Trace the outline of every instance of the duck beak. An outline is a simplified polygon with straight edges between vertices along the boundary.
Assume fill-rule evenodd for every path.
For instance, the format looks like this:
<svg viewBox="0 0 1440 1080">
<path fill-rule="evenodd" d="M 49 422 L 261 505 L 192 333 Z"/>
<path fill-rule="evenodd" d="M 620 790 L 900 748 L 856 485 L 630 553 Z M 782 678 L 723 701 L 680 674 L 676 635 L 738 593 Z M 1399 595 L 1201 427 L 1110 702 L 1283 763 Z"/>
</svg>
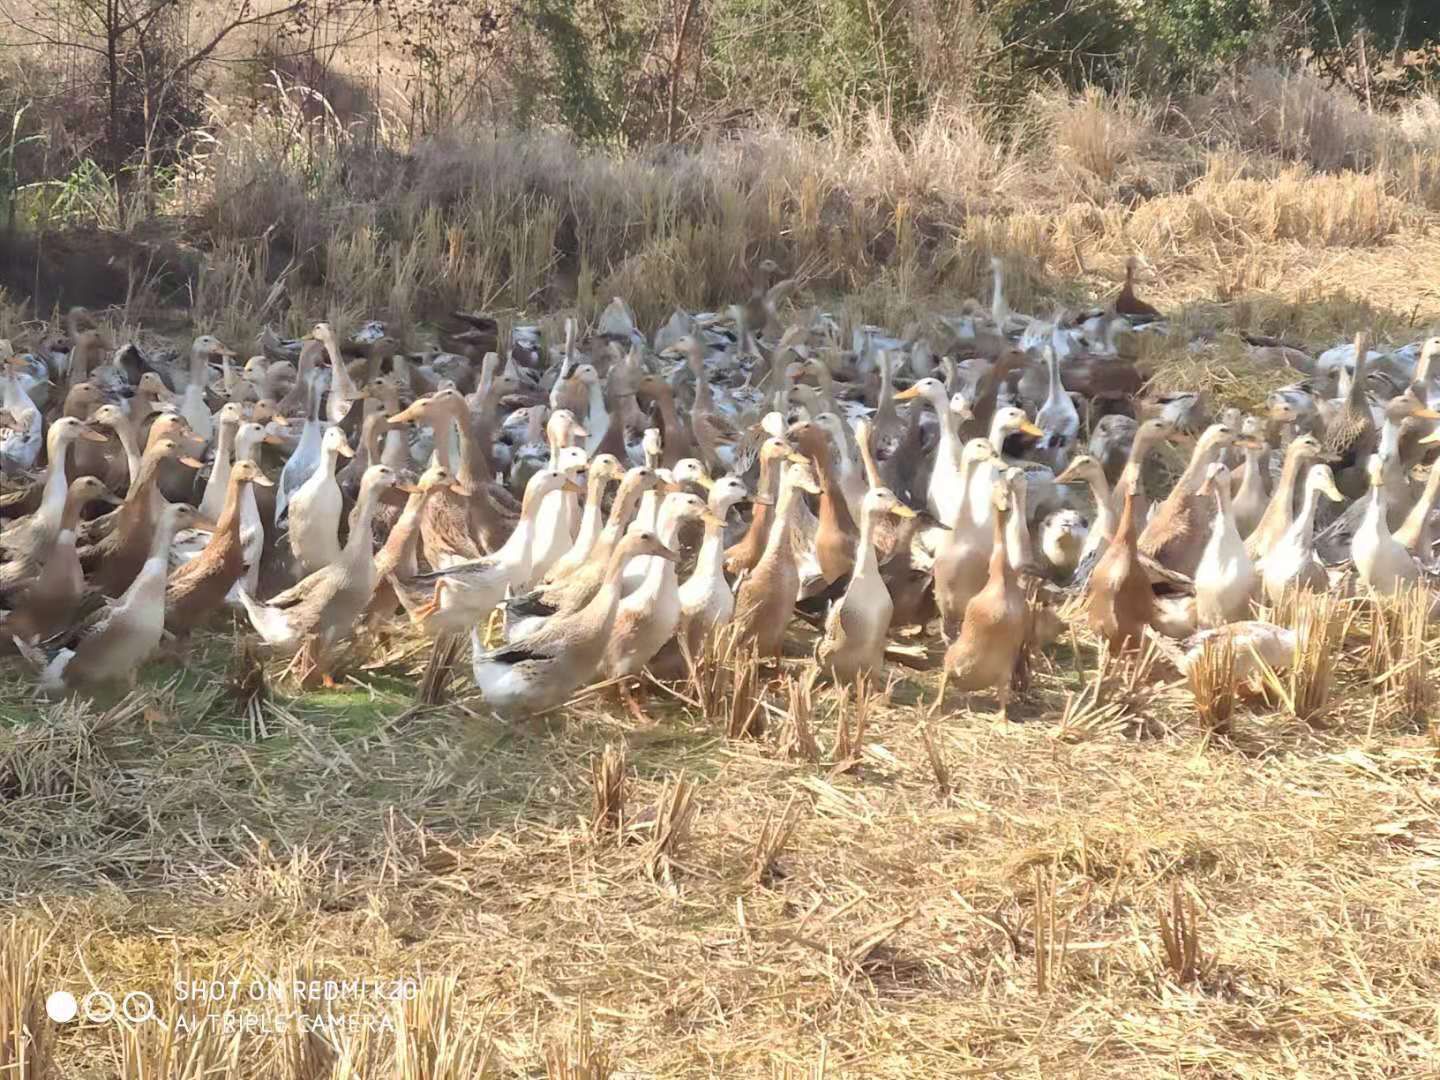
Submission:
<svg viewBox="0 0 1440 1080">
<path fill-rule="evenodd" d="M 1431 420 L 1440 419 L 1440 411 L 1427 407 L 1415 411 L 1412 415 L 1417 418 Z"/>
<path fill-rule="evenodd" d="M 418 420 L 424 415 L 424 409 L 420 401 L 417 401 L 390 418 L 390 424 L 412 423 Z"/>
<path fill-rule="evenodd" d="M 340 455 L 346 458 L 353 458 L 355 455 L 355 451 L 346 444 L 343 444 L 337 447 L 337 450 Z"/>
<path fill-rule="evenodd" d="M 806 456 L 792 451 L 787 454 L 787 460 L 793 464 L 810 465 L 810 459 Z"/>
<path fill-rule="evenodd" d="M 917 384 L 894 394 L 894 401 L 907 401 L 921 396 L 921 392 Z"/>
<path fill-rule="evenodd" d="M 704 524 L 718 528 L 722 528 L 726 525 L 724 519 L 720 516 L 708 510 L 701 515 L 701 519 Z"/>
<path fill-rule="evenodd" d="M 671 562 L 678 562 L 680 559 L 680 553 L 663 544 L 659 545 L 659 550 L 654 553 L 656 556 Z"/>
<path fill-rule="evenodd" d="M 108 442 L 108 437 L 104 434 L 87 427 L 82 430 L 81 437 L 89 441 L 100 443 L 104 443 Z"/>
<path fill-rule="evenodd" d="M 901 503 L 891 508 L 890 512 L 895 516 L 905 519 L 912 519 L 918 516 L 917 512 L 908 506 Z"/>
<path fill-rule="evenodd" d="M 203 462 L 191 456 L 186 455 L 178 457 L 178 461 L 182 464 L 193 469 L 199 469 L 203 468 Z"/>
<path fill-rule="evenodd" d="M 1440 428 L 1438 428 L 1423 437 L 1418 441 L 1422 444 L 1431 444 L 1440 443 Z"/>
<path fill-rule="evenodd" d="M 260 439 L 263 444 L 279 446 L 285 445 L 285 440 L 274 434 L 267 433 Z"/>
<path fill-rule="evenodd" d="M 110 505 L 119 506 L 124 504 L 124 499 L 114 493 L 108 492 L 100 496 L 100 500 Z"/>
<path fill-rule="evenodd" d="M 1252 437 L 1242 437 L 1236 439 L 1233 444 L 1235 448 L 1245 450 L 1260 451 L 1267 448 L 1267 444 L 1260 440 Z"/>
<path fill-rule="evenodd" d="M 589 438 L 589 433 L 584 428 L 577 425 L 571 429 L 572 437 L 583 438 Z"/>
<path fill-rule="evenodd" d="M 257 473 L 253 478 L 251 482 L 262 487 L 273 487 L 275 482 L 262 474 Z"/>
<path fill-rule="evenodd" d="M 402 482 L 396 482 L 393 487 L 399 491 L 408 494 L 417 494 L 422 490 L 415 485 Z"/>
<path fill-rule="evenodd" d="M 1327 480 L 1321 489 L 1332 501 L 1337 502 L 1343 501 L 1343 496 L 1337 488 L 1332 480 Z"/>
<path fill-rule="evenodd" d="M 1055 477 L 1056 484 L 1066 484 L 1078 482 L 1080 478 L 1075 473 L 1075 467 L 1073 463 L 1064 469 L 1061 474 Z"/>
<path fill-rule="evenodd" d="M 1045 434 L 1043 430 L 1033 423 L 1029 421 L 1024 421 L 1019 426 L 1018 430 L 1020 433 L 1035 437 L 1041 437 Z"/>
<path fill-rule="evenodd" d="M 695 478 L 695 482 L 699 484 L 707 492 L 713 489 L 714 485 L 714 480 L 707 475 L 703 474 Z"/>
<path fill-rule="evenodd" d="M 464 497 L 469 497 L 472 493 L 469 488 L 458 482 L 450 484 L 448 489 L 455 494 Z"/>
</svg>

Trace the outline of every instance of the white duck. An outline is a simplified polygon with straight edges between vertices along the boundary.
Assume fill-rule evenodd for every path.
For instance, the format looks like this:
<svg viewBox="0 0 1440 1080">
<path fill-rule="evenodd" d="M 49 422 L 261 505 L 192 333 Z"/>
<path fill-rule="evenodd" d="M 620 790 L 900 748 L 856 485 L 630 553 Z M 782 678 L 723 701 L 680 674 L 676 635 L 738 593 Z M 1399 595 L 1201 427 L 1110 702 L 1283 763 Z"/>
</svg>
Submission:
<svg viewBox="0 0 1440 1080">
<path fill-rule="evenodd" d="M 1338 504 L 1343 498 L 1336 485 L 1329 465 L 1318 464 L 1311 467 L 1307 476 L 1302 508 L 1277 544 L 1261 558 L 1259 567 L 1267 600 L 1272 604 L 1278 604 L 1290 589 L 1323 591 L 1329 587 L 1329 578 L 1314 551 L 1314 523 L 1321 494 Z"/>
<path fill-rule="evenodd" d="M 320 465 L 291 498 L 289 506 L 289 545 L 303 575 L 313 573 L 337 561 L 341 552 L 338 530 L 343 508 L 343 496 L 336 478 L 339 457 L 353 458 L 354 454 L 341 428 L 332 426 L 322 435 Z"/>
<path fill-rule="evenodd" d="M 750 493 L 738 477 L 728 476 L 715 481 L 710 491 L 708 501 L 713 520 L 707 521 L 703 540 L 692 575 L 680 588 L 681 615 L 678 633 L 692 656 L 698 656 L 705 639 L 733 618 L 735 603 L 732 589 L 724 574 L 725 548 L 725 520 L 730 510 L 739 503 L 750 499 Z"/>
<path fill-rule="evenodd" d="M 1202 496 L 1212 496 L 1216 499 L 1218 512 L 1194 576 L 1195 602 L 1197 621 L 1200 627 L 1211 628 L 1248 618 L 1252 601 L 1258 592 L 1260 578 L 1248 554 L 1234 518 L 1230 495 L 1230 471 L 1219 462 L 1209 465 L 1198 492 Z"/>
<path fill-rule="evenodd" d="M 1371 495 L 1363 519 L 1352 540 L 1351 553 L 1359 578 L 1373 595 L 1389 596 L 1419 579 L 1420 569 L 1415 559 L 1391 533 L 1388 523 L 1388 502 L 1386 490 L 1386 466 L 1378 453 L 1367 459 L 1367 470 L 1371 484 Z"/>
</svg>

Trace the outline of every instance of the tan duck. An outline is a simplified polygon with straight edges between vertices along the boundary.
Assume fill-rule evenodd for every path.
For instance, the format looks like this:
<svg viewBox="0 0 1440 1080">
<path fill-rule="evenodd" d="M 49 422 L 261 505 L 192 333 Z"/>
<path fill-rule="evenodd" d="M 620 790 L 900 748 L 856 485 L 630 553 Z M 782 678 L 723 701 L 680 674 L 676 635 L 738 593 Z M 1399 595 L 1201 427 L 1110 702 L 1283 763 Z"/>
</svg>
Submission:
<svg viewBox="0 0 1440 1080">
<path fill-rule="evenodd" d="M 415 490 L 408 495 L 406 503 L 374 558 L 377 586 L 366 612 L 366 620 L 373 623 L 387 619 L 394 614 L 401 601 L 397 591 L 397 583 L 408 581 L 418 573 L 419 526 L 425 502 L 442 488 L 453 486 L 455 482 L 449 471 L 437 463 L 429 466 L 417 481 Z"/>
<path fill-rule="evenodd" d="M 851 515 L 840 482 L 835 450 L 825 429 L 812 420 L 793 425 L 788 432 L 790 440 L 800 453 L 810 459 L 821 488 L 818 511 L 818 525 L 815 536 L 815 551 L 821 574 L 827 583 L 832 583 L 848 575 L 853 568 L 859 532 Z"/>
<path fill-rule="evenodd" d="M 656 534 L 638 530 L 621 538 L 610 555 L 599 587 L 585 605 L 572 612 L 555 616 L 528 638 L 485 652 L 479 628 L 472 631 L 474 680 L 488 706 L 503 716 L 523 717 L 557 707 L 594 677 L 613 631 L 621 599 L 620 578 L 629 560 L 649 556 L 674 561 L 679 555 L 661 543 Z"/>
<path fill-rule="evenodd" d="M 1113 304 L 1114 310 L 1118 314 L 1146 321 L 1160 318 L 1161 314 L 1156 308 L 1135 295 L 1135 277 L 1139 262 L 1135 256 L 1131 256 L 1127 258 L 1124 283 Z"/>
<path fill-rule="evenodd" d="M 600 587 L 608 568 L 611 555 L 636 516 L 643 496 L 664 482 L 656 470 L 641 465 L 627 471 L 613 501 L 609 517 L 587 561 L 565 578 L 507 600 L 505 604 L 505 633 L 507 640 L 519 640 L 536 631 L 553 615 L 573 612 L 585 606 Z"/>
<path fill-rule="evenodd" d="M 462 394 L 450 387 L 418 399 L 391 419 L 392 424 L 423 422 L 434 434 L 434 460 L 456 476 L 457 487 L 470 493 L 464 497 L 445 487 L 426 503 L 421 528 L 422 545 L 426 560 L 437 569 L 450 563 L 472 561 L 500 547 L 513 529 L 514 521 L 495 503 L 489 478 L 481 470 L 482 453 L 475 444 L 469 409 Z M 458 445 L 458 463 L 454 458 L 451 445 Z"/>
<path fill-rule="evenodd" d="M 1246 538 L 1246 549 L 1251 558 L 1257 561 L 1272 549 L 1285 536 L 1294 520 L 1301 479 L 1310 466 L 1321 459 L 1325 452 L 1319 439 L 1312 435 L 1302 434 L 1293 439 L 1286 448 L 1276 487 L 1258 524 Z"/>
<path fill-rule="evenodd" d="M 1074 457 L 1066 468 L 1056 479 L 1057 484 L 1085 483 L 1090 489 L 1095 506 L 1094 516 L 1083 542 L 1072 578 L 1078 584 L 1082 583 L 1115 533 L 1118 523 L 1118 515 L 1113 494 L 1104 469 L 1098 459 L 1088 454 L 1081 454 Z"/>
<path fill-rule="evenodd" d="M 21 651 L 41 668 L 38 687 L 41 693 L 57 693 L 69 687 L 124 683 L 133 688 L 142 665 L 157 651 L 164 628 L 165 604 L 164 600 L 169 561 L 169 546 L 177 529 L 193 524 L 198 512 L 187 504 L 169 504 L 162 510 L 150 537 L 150 548 L 140 571 L 116 602 L 103 604 L 83 621 L 32 646 L 23 645 Z"/>
<path fill-rule="evenodd" d="M 759 477 L 753 502 L 751 522 L 742 538 L 725 551 L 725 569 L 728 574 L 735 576 L 753 569 L 765 550 L 773 525 L 782 471 L 787 460 L 808 460 L 794 454 L 784 439 L 772 437 L 761 444 L 759 459 Z"/>
<path fill-rule="evenodd" d="M 942 621 L 942 637 L 948 642 L 956 640 L 970 600 L 984 588 L 987 582 L 993 532 L 988 525 L 979 525 L 963 501 L 956 509 L 954 527 L 943 536 L 936 554 L 933 570 L 935 599 Z M 988 439 L 976 438 L 967 441 L 961 453 L 957 481 L 968 497 L 975 491 L 971 478 L 982 464 L 992 461 L 998 456 Z"/>
<path fill-rule="evenodd" d="M 415 624 L 432 636 L 462 633 L 484 620 L 511 590 L 524 587 L 531 579 L 534 555 L 540 548 L 541 511 L 546 498 L 554 492 L 580 491 L 579 471 L 583 463 L 564 468 L 542 470 L 532 476 L 527 486 L 519 524 L 503 546 L 485 558 L 413 575 L 408 581 L 392 583 Z M 576 448 L 569 449 L 583 458 L 583 452 Z"/>
<path fill-rule="evenodd" d="M 1369 360 L 1368 334 L 1360 332 L 1355 339 L 1355 366 L 1348 390 L 1339 408 L 1327 421 L 1323 442 L 1325 455 L 1333 460 L 1337 487 L 1349 498 L 1361 497 L 1367 485 L 1366 460 L 1376 448 L 1379 435 L 1373 414 L 1365 395 L 1366 379 Z"/>
<path fill-rule="evenodd" d="M 65 457 L 68 448 L 79 439 L 104 441 L 104 436 L 92 431 L 80 420 L 67 417 L 55 421 L 47 434 L 47 466 L 39 507 L 34 513 L 13 523 L 0 534 L 0 546 L 3 550 L 4 562 L 0 564 L 0 597 L 32 582 L 55 543 L 62 529 L 69 488 L 66 478 Z"/>
<path fill-rule="evenodd" d="M 248 566 L 243 535 L 243 496 L 247 487 L 252 483 L 267 487 L 274 485 L 252 461 L 238 461 L 229 469 L 226 498 L 209 540 L 197 556 L 182 565 L 171 574 L 165 590 L 165 625 L 170 632 L 183 639 L 189 632 L 210 620 L 221 607 L 234 586 L 243 580 Z"/>
<path fill-rule="evenodd" d="M 59 533 L 51 547 L 40 561 L 38 571 L 27 584 L 23 583 L 6 597 L 6 602 L 11 612 L 0 621 L 0 651 L 9 651 L 15 637 L 28 641 L 44 638 L 58 631 L 74 618 L 85 588 L 83 571 L 77 554 L 76 531 L 82 511 L 91 503 L 101 501 L 119 505 L 120 501 L 97 477 L 83 476 L 70 483 Z"/>
<path fill-rule="evenodd" d="M 362 483 L 358 520 L 338 561 L 303 578 L 297 585 L 262 603 L 242 587 L 238 594 L 255 629 L 270 647 L 283 654 L 296 652 L 309 640 L 314 640 L 316 665 L 326 686 L 334 685 L 329 667 L 335 647 L 349 635 L 369 604 L 377 582 L 372 547 L 371 520 L 384 490 L 392 488 L 411 493 L 413 487 L 400 483 L 394 471 L 380 464 L 367 471 Z"/>
<path fill-rule="evenodd" d="M 638 675 L 675 635 L 682 612 L 675 560 L 651 557 L 640 561 L 647 568 L 639 585 L 621 600 L 598 673 L 601 678 L 615 678 Z M 677 490 L 668 494 L 661 506 L 658 537 L 667 548 L 676 552 L 681 528 L 688 523 L 699 522 L 710 528 L 724 523 L 708 509 L 706 501 L 697 495 Z"/>
<path fill-rule="evenodd" d="M 951 684 L 966 694 L 989 690 L 997 693 L 1000 717 L 1007 720 L 1013 674 L 1024 644 L 1029 618 L 1025 592 L 1007 554 L 1006 521 L 1012 509 L 1010 483 L 1003 473 L 994 483 L 991 495 L 993 524 L 986 584 L 966 605 L 959 634 L 946 650 L 937 707 L 943 703 L 945 693 Z"/>
<path fill-rule="evenodd" d="M 855 566 L 843 597 L 830 608 L 825 625 L 825 635 L 817 654 L 819 665 L 839 682 L 848 683 L 883 669 L 885 650 L 894 609 L 886 584 L 881 575 L 874 541 L 877 525 L 882 516 L 913 518 L 917 515 L 886 488 L 876 486 L 865 495 Z"/>
<path fill-rule="evenodd" d="M 334 425 L 323 433 L 320 465 L 290 498 L 288 516 L 289 546 L 303 577 L 337 561 L 342 550 L 339 535 L 343 505 L 343 497 L 336 476 L 339 457 L 354 457 L 343 430 Z"/>
<path fill-rule="evenodd" d="M 782 475 L 774 518 L 765 548 L 757 562 L 740 583 L 736 595 L 735 621 L 741 640 L 752 642 L 762 657 L 777 657 L 782 654 L 786 631 L 796 604 L 800 582 L 791 535 L 798 513 L 798 505 L 804 492 L 819 495 L 822 489 L 808 462 L 801 463 L 792 459 Z"/>
<path fill-rule="evenodd" d="M 1155 599 L 1149 574 L 1141 562 L 1138 549 L 1139 523 L 1144 511 L 1144 493 L 1139 468 L 1127 467 L 1118 486 L 1123 501 L 1115 536 L 1106 547 L 1088 581 L 1085 601 L 1088 626 L 1115 651 L 1140 645 L 1144 630 L 1151 622 L 1155 612 Z"/>
<path fill-rule="evenodd" d="M 1139 538 L 1139 550 L 1171 571 L 1192 577 L 1206 544 L 1213 513 L 1212 501 L 1201 497 L 1198 493 L 1209 466 L 1218 460 L 1221 452 L 1236 441 L 1238 432 L 1223 424 L 1217 423 L 1209 426 L 1198 440 L 1189 464 L 1167 497 L 1150 518 Z"/>
<path fill-rule="evenodd" d="M 669 350 L 684 357 L 687 367 L 695 381 L 695 393 L 689 416 L 691 430 L 701 459 L 712 472 L 720 473 L 734 465 L 734 451 L 738 433 L 730 419 L 717 408 L 712 387 L 704 363 L 704 351 L 699 341 L 692 335 L 687 334 L 674 344 Z"/>
<path fill-rule="evenodd" d="M 1316 556 L 1314 544 L 1314 525 L 1320 497 L 1324 496 L 1337 503 L 1343 499 L 1328 465 L 1316 464 L 1309 467 L 1301 510 L 1279 540 L 1265 548 L 1258 564 L 1266 598 L 1270 604 L 1279 604 L 1287 593 L 1293 590 L 1324 591 L 1329 588 L 1329 579 L 1324 567 Z"/>
<path fill-rule="evenodd" d="M 80 559 L 93 584 L 108 596 L 116 596 L 125 591 L 143 568 L 152 546 L 152 537 L 167 500 L 158 489 L 158 474 L 162 463 L 177 461 L 193 469 L 201 468 L 201 463 L 185 454 L 181 445 L 173 439 L 158 439 L 149 446 L 142 461 L 138 480 L 117 512 L 114 527 L 96 543 L 81 550 Z M 196 512 L 186 516 L 187 525 L 203 522 Z M 205 527 L 213 528 L 213 523 L 203 523 Z M 171 546 L 167 541 L 167 555 Z"/>
</svg>

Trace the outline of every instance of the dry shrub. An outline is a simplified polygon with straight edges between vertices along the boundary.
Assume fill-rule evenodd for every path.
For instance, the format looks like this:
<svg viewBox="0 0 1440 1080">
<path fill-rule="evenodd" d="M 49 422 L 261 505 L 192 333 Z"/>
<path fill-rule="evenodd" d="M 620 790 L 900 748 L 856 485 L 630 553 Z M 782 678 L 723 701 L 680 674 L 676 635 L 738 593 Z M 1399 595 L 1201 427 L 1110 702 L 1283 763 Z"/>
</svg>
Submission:
<svg viewBox="0 0 1440 1080">
<path fill-rule="evenodd" d="M 802 810 L 796 805 L 796 799 L 793 795 L 777 819 L 772 812 L 768 812 L 757 836 L 752 850 L 747 881 L 753 884 L 769 884 L 776 875 L 776 862 L 798 826 Z"/>
<path fill-rule="evenodd" d="M 1322 719 L 1331 702 L 1334 654 L 1346 637 L 1349 624 L 1349 613 L 1342 610 L 1342 602 L 1330 592 L 1299 591 L 1288 594 L 1276 608 L 1273 618 L 1277 624 L 1292 627 L 1296 635 L 1294 660 L 1283 677 L 1262 665 L 1261 672 L 1267 684 L 1283 702 L 1291 715 L 1302 722 L 1314 723 Z"/>
<path fill-rule="evenodd" d="M 119 1066 L 119 1075 L 128 1078 L 164 1078 L 168 1080 L 209 1080 L 216 1077 L 237 1077 L 242 1075 L 239 1063 L 243 1032 L 235 1030 L 227 1036 L 217 1018 L 211 1015 L 190 1016 L 177 1009 L 166 1021 L 133 1024 L 119 1018 L 111 1032 L 113 1050 Z M 299 1077 L 318 1074 L 291 1072 Z"/>
<path fill-rule="evenodd" d="M 46 1016 L 41 978 L 42 937 L 39 930 L 12 918 L 0 934 L 0 1075 L 49 1080 L 59 1077 L 50 1038 L 54 1027 Z"/>
<path fill-rule="evenodd" d="M 597 833 L 611 831 L 624 835 L 625 785 L 627 767 L 624 749 L 607 744 L 602 754 L 592 761 L 592 777 L 594 805 L 591 821 L 591 829 Z"/>
<path fill-rule="evenodd" d="M 690 697 L 698 704 L 703 719 L 722 728 L 730 739 L 757 737 L 764 732 L 765 713 L 761 690 L 758 653 L 753 644 L 745 640 L 738 625 L 731 623 L 705 639 L 698 656 L 688 656 Z"/>
<path fill-rule="evenodd" d="M 1188 674 L 1189 684 L 1194 697 L 1197 719 L 1202 729 L 1211 735 L 1228 736 L 1231 731 L 1231 721 L 1236 701 L 1234 641 L 1227 635 L 1217 635 L 1206 640 Z"/>
<path fill-rule="evenodd" d="M 836 708 L 836 732 L 831 754 L 834 772 L 849 771 L 858 765 L 863 755 L 868 726 L 879 695 L 872 688 L 868 678 L 861 677 L 841 695 Z"/>
<path fill-rule="evenodd" d="M 1180 985 L 1187 986 L 1207 976 L 1214 967 L 1214 958 L 1205 958 L 1202 954 L 1198 921 L 1193 897 L 1186 893 L 1178 879 L 1171 882 L 1170 903 L 1168 909 L 1162 904 L 1157 914 L 1166 968 Z"/>
<path fill-rule="evenodd" d="M 656 801 L 651 822 L 652 833 L 644 857 L 644 866 L 647 876 L 654 880 L 673 886 L 673 872 L 678 852 L 689 837 L 695 812 L 695 784 L 682 775 L 666 781 Z"/>
<path fill-rule="evenodd" d="M 613 1074 L 613 1067 L 608 1052 L 594 1041 L 582 1002 L 573 1030 L 561 1044 L 548 1046 L 545 1053 L 546 1080 L 608 1080 Z"/>
<path fill-rule="evenodd" d="M 1063 177 L 1075 186 L 1077 193 L 1101 197 L 1119 181 L 1153 166 L 1153 153 L 1159 140 L 1157 109 L 1132 98 L 1090 87 L 1076 95 L 1051 95 L 1039 97 L 1036 109 L 1041 125 L 1036 139 L 1053 148 L 1056 163 Z"/>
<path fill-rule="evenodd" d="M 1034 871 L 1034 899 L 1033 932 L 1037 991 L 1042 994 L 1057 988 L 1064 977 L 1073 918 L 1057 919 L 1056 910 L 1057 884 L 1053 870 L 1037 866 Z"/>
<path fill-rule="evenodd" d="M 814 691 L 820 675 L 818 667 L 811 665 L 800 678 L 790 676 L 786 678 L 787 708 L 785 726 L 780 737 L 780 750 L 789 758 L 816 763 L 820 760 L 821 752 L 815 737 L 812 722 L 814 718 Z"/>
<path fill-rule="evenodd" d="M 394 1030 L 388 1032 L 365 1025 L 356 1026 L 354 1034 L 342 1038 L 336 1048 L 333 1073 L 319 1073 L 337 1080 L 369 1080 L 384 1077 L 400 1080 L 486 1080 L 497 1075 L 494 1046 L 479 1024 L 463 1021 L 455 976 L 425 979 L 413 999 L 391 1001 L 389 1018 Z M 313 1074 L 291 1073 L 299 1077 Z"/>
<path fill-rule="evenodd" d="M 1368 662 L 1371 679 L 1385 702 L 1385 715 L 1406 729 L 1419 730 L 1424 726 L 1432 700 L 1430 663 L 1434 652 L 1435 638 L 1430 626 L 1432 599 L 1424 584 L 1417 584 L 1385 599 L 1374 601 L 1371 608 L 1371 639 Z"/>
<path fill-rule="evenodd" d="M 1300 162 L 1324 171 L 1365 168 L 1375 157 L 1377 132 L 1382 129 L 1373 115 L 1367 113 L 1349 93 L 1325 85 L 1317 76 L 1308 73 L 1256 66 L 1223 86 L 1214 96 L 1197 100 L 1194 109 L 1201 125 L 1209 128 L 1220 139 L 1264 154 Z"/>
</svg>

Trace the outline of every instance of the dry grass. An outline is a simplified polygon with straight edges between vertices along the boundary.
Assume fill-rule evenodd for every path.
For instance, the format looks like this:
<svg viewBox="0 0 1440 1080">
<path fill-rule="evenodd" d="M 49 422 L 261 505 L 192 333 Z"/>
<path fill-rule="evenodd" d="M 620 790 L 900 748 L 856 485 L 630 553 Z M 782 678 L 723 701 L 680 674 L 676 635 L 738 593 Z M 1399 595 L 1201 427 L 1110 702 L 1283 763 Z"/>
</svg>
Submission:
<svg viewBox="0 0 1440 1080">
<path fill-rule="evenodd" d="M 1416 1074 L 1437 1051 L 1432 1025 L 1440 940 L 1424 911 L 1438 878 L 1434 746 L 1417 728 L 1373 722 L 1369 622 L 1331 610 L 1337 625 L 1324 726 L 1295 723 L 1287 706 L 1236 700 L 1231 741 L 1198 738 L 1188 691 L 1131 697 L 1121 668 L 1097 691 L 1091 641 L 1037 653 L 1018 725 L 952 714 L 917 732 L 935 677 L 911 675 L 863 702 L 863 739 L 853 697 L 814 684 L 809 665 L 756 688 L 767 715 L 799 709 L 825 734 L 848 726 L 850 745 L 792 757 L 786 722 L 738 741 L 684 695 L 652 693 L 645 707 L 655 726 L 633 729 L 595 696 L 539 729 L 505 728 L 466 700 L 418 713 L 409 687 L 426 660 L 419 651 L 362 672 L 347 692 L 268 695 L 258 738 L 205 668 L 228 663 L 230 638 L 208 639 L 186 675 L 147 672 L 147 689 L 111 705 L 76 703 L 29 715 L 15 683 L 0 682 L 10 781 L 0 812 L 0 870 L 19 921 L 0 949 L 5 1024 L 41 1016 L 49 988 L 149 988 L 163 1020 L 127 1030 L 32 1020 L 65 1077 L 186 1075 L 172 1057 L 183 1046 L 218 1077 L 455 1079 L 474 1076 L 943 1075 L 971 1070 L 1052 1075 L 1160 1074 L 1174 1066 L 1247 1077 Z M 225 1008 L 174 1000 L 177 964 L 195 977 L 417 978 L 414 1002 L 363 1002 L 389 1029 L 262 1037 L 225 1031 Z M 317 1004 L 291 995 L 239 1009 L 314 1014 Z M 598 820 L 639 844 L 593 843 Z M 179 1016 L 210 1025 L 175 1042 Z M 949 797 L 937 800 L 936 759 L 943 761 Z"/>
</svg>

